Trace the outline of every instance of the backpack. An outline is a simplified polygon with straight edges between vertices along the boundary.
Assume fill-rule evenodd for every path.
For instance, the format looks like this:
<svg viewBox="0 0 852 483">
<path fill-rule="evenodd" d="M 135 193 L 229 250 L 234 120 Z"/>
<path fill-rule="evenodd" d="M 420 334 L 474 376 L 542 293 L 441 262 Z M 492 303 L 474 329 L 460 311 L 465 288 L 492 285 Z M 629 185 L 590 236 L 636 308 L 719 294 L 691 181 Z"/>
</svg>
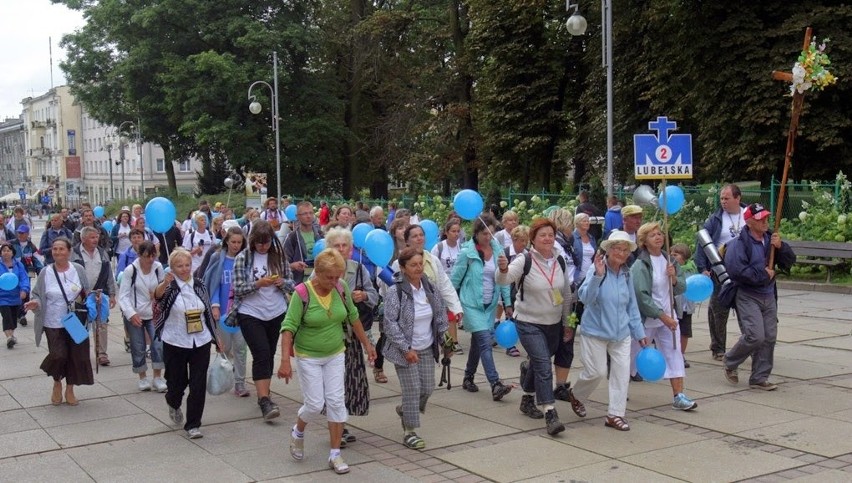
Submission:
<svg viewBox="0 0 852 483">
<path fill-rule="evenodd" d="M 300 323 L 304 322 L 304 317 L 307 310 L 310 298 L 310 294 L 306 284 L 302 283 L 295 287 L 294 291 L 298 295 L 302 302 L 302 319 Z M 345 308 L 346 306 L 346 295 L 344 287 L 339 280 L 334 287 L 340 296 Z M 344 334 L 347 339 L 352 339 L 351 324 L 346 323 L 348 320 L 348 309 L 346 320 L 344 320 Z M 294 340 L 296 334 L 294 332 Z"/>
<path fill-rule="evenodd" d="M 134 306 L 138 306 L 138 299 L 137 294 L 135 289 L 136 283 L 137 273 L 138 269 L 137 269 L 136 265 L 130 264 L 133 268 L 133 272 L 130 279 L 131 289 L 133 293 L 134 299 Z M 152 320 L 157 320 L 160 312 L 159 305 L 156 300 L 152 298 Z M 159 267 L 155 267 L 155 276 L 158 282 L 161 282 Z"/>
<path fill-rule="evenodd" d="M 524 263 L 523 272 L 517 283 L 518 287 L 518 292 L 519 298 L 522 302 L 524 299 L 524 282 L 526 277 L 529 273 L 531 269 L 532 261 L 532 256 L 528 253 L 524 255 Z M 566 261 L 561 255 L 557 255 L 557 260 L 564 274 L 566 270 Z"/>
</svg>

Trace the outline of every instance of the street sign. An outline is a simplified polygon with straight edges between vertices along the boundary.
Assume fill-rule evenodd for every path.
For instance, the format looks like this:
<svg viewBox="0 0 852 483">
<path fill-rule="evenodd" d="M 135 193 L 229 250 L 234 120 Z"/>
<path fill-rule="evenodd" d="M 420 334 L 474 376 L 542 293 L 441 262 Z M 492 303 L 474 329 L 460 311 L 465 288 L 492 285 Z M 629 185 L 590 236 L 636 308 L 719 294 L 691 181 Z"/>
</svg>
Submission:
<svg viewBox="0 0 852 483">
<path fill-rule="evenodd" d="M 21 201 L 26 201 L 26 190 L 25 192 L 24 188 L 20 188 L 18 192 L 20 197 Z"/>
<path fill-rule="evenodd" d="M 634 179 L 691 179 L 693 175 L 692 138 L 690 134 L 668 134 L 677 129 L 677 123 L 670 121 L 663 116 L 654 121 L 649 122 L 649 131 L 657 131 L 657 134 L 634 134 Z"/>
<path fill-rule="evenodd" d="M 52 197 L 55 193 L 55 189 L 52 185 L 48 190 L 48 195 Z"/>
</svg>

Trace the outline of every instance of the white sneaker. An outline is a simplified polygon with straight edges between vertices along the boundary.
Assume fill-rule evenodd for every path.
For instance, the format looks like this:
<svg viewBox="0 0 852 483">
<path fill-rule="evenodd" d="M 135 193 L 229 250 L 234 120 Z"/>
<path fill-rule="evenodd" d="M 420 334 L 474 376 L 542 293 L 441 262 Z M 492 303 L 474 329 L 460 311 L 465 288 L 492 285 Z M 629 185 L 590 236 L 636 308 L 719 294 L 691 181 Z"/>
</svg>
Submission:
<svg viewBox="0 0 852 483">
<path fill-rule="evenodd" d="M 167 385 L 165 380 L 161 377 L 155 377 L 153 380 L 153 389 L 157 392 L 161 393 L 165 393 L 167 390 Z"/>
<path fill-rule="evenodd" d="M 142 379 L 139 379 L 138 383 L 138 387 L 139 391 L 150 391 L 152 387 L 151 382 L 146 378 Z"/>
<path fill-rule="evenodd" d="M 199 439 L 203 437 L 203 435 L 200 430 L 199 428 L 191 428 L 186 431 L 189 439 Z"/>
</svg>

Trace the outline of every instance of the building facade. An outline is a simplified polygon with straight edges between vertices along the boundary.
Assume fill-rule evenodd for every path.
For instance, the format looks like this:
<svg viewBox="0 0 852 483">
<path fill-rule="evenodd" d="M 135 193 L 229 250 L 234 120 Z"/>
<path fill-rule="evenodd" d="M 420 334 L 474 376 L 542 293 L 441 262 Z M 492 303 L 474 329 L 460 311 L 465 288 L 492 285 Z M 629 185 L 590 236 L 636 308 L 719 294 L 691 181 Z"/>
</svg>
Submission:
<svg viewBox="0 0 852 483">
<path fill-rule="evenodd" d="M 22 118 L 13 119 L 9 118 L 0 123 L 0 198 L 4 201 L 13 201 L 18 196 L 22 188 L 26 196 L 32 192 L 30 186 L 31 181 L 27 174 L 25 139 L 26 134 Z"/>
</svg>

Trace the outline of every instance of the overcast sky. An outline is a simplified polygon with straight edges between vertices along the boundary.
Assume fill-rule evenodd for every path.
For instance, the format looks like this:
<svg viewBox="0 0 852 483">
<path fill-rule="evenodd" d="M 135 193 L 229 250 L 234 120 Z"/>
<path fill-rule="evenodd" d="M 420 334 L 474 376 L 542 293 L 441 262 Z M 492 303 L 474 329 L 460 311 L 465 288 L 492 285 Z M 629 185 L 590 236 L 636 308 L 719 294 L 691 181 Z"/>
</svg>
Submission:
<svg viewBox="0 0 852 483">
<path fill-rule="evenodd" d="M 18 118 L 22 111 L 21 100 L 27 97 L 45 94 L 51 87 L 50 42 L 53 46 L 53 87 L 65 84 L 65 79 L 58 63 L 65 59 L 65 51 L 59 48 L 59 43 L 64 33 L 71 33 L 85 23 L 80 12 L 68 10 L 64 5 L 54 5 L 48 0 L 0 0 L 0 120 L 9 117 Z"/>
</svg>

